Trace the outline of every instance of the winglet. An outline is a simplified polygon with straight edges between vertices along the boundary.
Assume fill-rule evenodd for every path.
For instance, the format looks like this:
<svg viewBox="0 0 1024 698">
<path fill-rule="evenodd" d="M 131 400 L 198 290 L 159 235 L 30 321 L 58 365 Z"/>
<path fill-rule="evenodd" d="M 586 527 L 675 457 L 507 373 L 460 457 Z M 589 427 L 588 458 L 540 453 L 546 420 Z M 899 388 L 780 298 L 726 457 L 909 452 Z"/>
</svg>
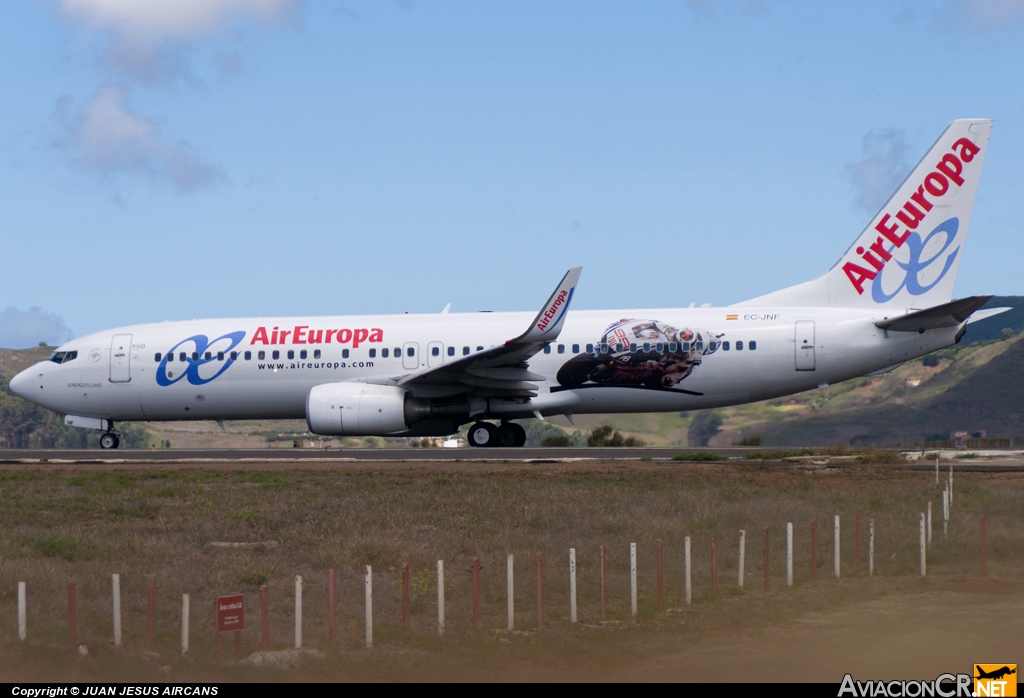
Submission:
<svg viewBox="0 0 1024 698">
<path fill-rule="evenodd" d="M 558 285 L 532 323 L 530 327 L 524 334 L 512 341 L 516 342 L 553 341 L 559 334 L 564 322 L 573 294 L 583 267 L 574 267 L 569 270 Z"/>
</svg>

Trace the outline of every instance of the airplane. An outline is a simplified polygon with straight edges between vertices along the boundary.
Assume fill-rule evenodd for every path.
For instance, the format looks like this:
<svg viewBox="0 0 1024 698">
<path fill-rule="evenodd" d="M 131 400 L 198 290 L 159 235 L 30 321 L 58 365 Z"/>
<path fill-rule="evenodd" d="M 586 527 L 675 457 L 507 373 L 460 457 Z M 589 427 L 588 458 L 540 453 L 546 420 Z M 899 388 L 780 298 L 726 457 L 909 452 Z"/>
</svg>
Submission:
<svg viewBox="0 0 1024 698">
<path fill-rule="evenodd" d="M 952 298 L 992 124 L 990 119 L 954 120 L 833 267 L 813 280 L 725 307 L 569 311 L 582 268 L 570 268 L 538 313 L 496 312 L 344 316 L 217 319 L 132 325 L 73 339 L 10 381 L 11 393 L 64 415 L 66 425 L 100 430 L 103 449 L 119 447 L 118 421 L 306 419 L 310 432 L 330 436 L 446 436 L 468 423 L 468 441 L 473 447 L 524 446 L 527 433 L 515 420 L 584 414 L 698 410 L 762 401 L 890 370 L 907 361 L 960 342 L 969 323 L 1008 309 L 979 309 L 991 296 Z"/>
</svg>

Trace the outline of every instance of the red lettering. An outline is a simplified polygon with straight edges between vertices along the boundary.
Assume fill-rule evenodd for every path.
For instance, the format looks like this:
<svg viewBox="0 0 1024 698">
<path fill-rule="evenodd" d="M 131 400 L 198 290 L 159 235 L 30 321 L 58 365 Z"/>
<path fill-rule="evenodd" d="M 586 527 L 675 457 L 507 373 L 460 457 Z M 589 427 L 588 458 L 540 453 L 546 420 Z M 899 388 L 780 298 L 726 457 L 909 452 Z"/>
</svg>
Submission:
<svg viewBox="0 0 1024 698">
<path fill-rule="evenodd" d="M 953 143 L 952 149 L 955 153 L 960 146 L 960 156 L 963 162 L 971 162 L 980 150 L 979 146 L 975 144 L 967 138 L 962 138 Z"/>
<path fill-rule="evenodd" d="M 338 342 L 343 344 L 352 341 L 352 330 L 348 329 L 341 329 L 336 331 L 336 338 Z"/>
<path fill-rule="evenodd" d="M 879 236 L 876 241 L 869 246 L 869 249 L 874 252 L 885 262 L 889 261 L 893 257 L 888 251 L 884 249 L 882 240 Z"/>
<path fill-rule="evenodd" d="M 937 197 L 941 196 L 947 192 L 949 188 L 949 182 L 945 176 L 937 172 L 932 172 L 925 177 L 925 187 L 930 194 Z"/>
<path fill-rule="evenodd" d="M 322 342 L 323 336 L 323 330 L 310 330 L 308 333 L 307 342 L 310 344 L 318 344 Z"/>
<path fill-rule="evenodd" d="M 886 225 L 890 218 L 889 214 L 885 214 L 879 223 L 874 228 L 898 248 L 902 246 L 909 237 L 910 231 L 905 231 L 902 236 L 896 234 L 899 228 L 897 224 L 893 223 L 891 227 Z"/>
<path fill-rule="evenodd" d="M 271 344 L 277 344 L 278 342 L 278 328 L 276 325 L 273 329 L 271 337 Z"/>
<path fill-rule="evenodd" d="M 865 268 L 851 262 L 846 262 L 842 268 L 859 294 L 863 294 L 863 283 L 867 280 L 872 280 L 877 276 L 877 272 Z"/>
<path fill-rule="evenodd" d="M 858 246 L 856 249 L 856 253 L 860 255 L 866 261 L 877 270 L 881 270 L 884 266 L 884 263 L 862 247 Z"/>
<path fill-rule="evenodd" d="M 298 344 L 305 344 L 305 333 L 309 326 L 296 326 L 293 330 L 293 343 Z"/>
<path fill-rule="evenodd" d="M 268 344 L 267 332 L 265 327 L 261 326 L 256 330 L 250 343 L 251 346 L 259 342 L 265 345 Z"/>
<path fill-rule="evenodd" d="M 370 332 L 368 341 L 372 343 L 378 343 L 383 341 L 383 330 L 378 328 L 373 328 Z"/>
<path fill-rule="evenodd" d="M 282 344 L 286 343 L 287 335 L 291 334 L 291 330 L 283 330 L 279 333 L 280 339 L 280 343 Z"/>
<path fill-rule="evenodd" d="M 964 185 L 964 180 L 961 176 L 963 166 L 960 160 L 955 156 L 951 154 L 946 154 L 936 166 L 937 170 L 945 175 L 959 186 Z"/>
<path fill-rule="evenodd" d="M 361 328 L 354 331 L 353 348 L 358 348 L 361 342 L 365 342 L 369 335 L 369 331 L 365 328 Z"/>
<path fill-rule="evenodd" d="M 331 343 L 331 337 L 339 330 L 329 329 L 327 330 L 326 331 L 326 343 Z"/>
<path fill-rule="evenodd" d="M 897 219 L 901 221 L 905 226 L 911 230 L 915 229 L 923 219 L 925 214 L 921 211 L 909 201 L 904 204 L 903 209 L 896 214 Z"/>
<path fill-rule="evenodd" d="M 924 211 L 927 212 L 931 210 L 933 206 L 924 196 L 924 186 L 919 186 L 917 191 L 911 195 L 911 200 L 921 206 Z"/>
</svg>

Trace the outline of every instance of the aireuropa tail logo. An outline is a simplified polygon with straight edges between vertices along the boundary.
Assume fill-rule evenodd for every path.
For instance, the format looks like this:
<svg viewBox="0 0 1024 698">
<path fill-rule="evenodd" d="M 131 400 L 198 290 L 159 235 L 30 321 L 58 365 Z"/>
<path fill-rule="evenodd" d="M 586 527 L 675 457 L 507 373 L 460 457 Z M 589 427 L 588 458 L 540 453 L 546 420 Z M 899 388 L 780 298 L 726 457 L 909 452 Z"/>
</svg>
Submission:
<svg viewBox="0 0 1024 698">
<path fill-rule="evenodd" d="M 991 696 L 1008 697 L 1017 695 L 1017 664 L 974 664 L 974 687 L 973 696 L 980 698 L 986 698 Z"/>
<path fill-rule="evenodd" d="M 211 382 L 227 370 L 233 362 L 229 354 L 245 337 L 245 331 L 235 331 L 211 340 L 205 335 L 199 334 L 185 339 L 177 344 L 162 358 L 156 373 L 157 384 L 163 386 L 170 386 L 185 378 L 191 385 L 201 385 Z"/>
<path fill-rule="evenodd" d="M 845 674 L 837 697 L 850 696 L 857 698 L 917 698 L 937 696 L 941 698 L 972 698 L 972 675 L 964 673 L 958 674 L 945 673 L 930 681 L 914 680 L 899 680 L 883 681 L 877 680 L 855 681 L 850 674 Z"/>
<path fill-rule="evenodd" d="M 909 256 L 906 262 L 895 260 L 895 265 L 904 272 L 903 277 L 891 292 L 887 289 L 888 283 L 896 274 L 886 273 L 893 269 L 893 265 L 888 265 L 881 270 L 874 279 L 871 288 L 872 300 L 877 303 L 885 303 L 893 299 L 905 288 L 910 295 L 917 296 L 925 294 L 940 283 L 953 265 L 960 250 L 960 244 L 950 249 L 957 237 L 959 226 L 959 218 L 953 217 L 941 223 L 923 239 L 917 232 L 910 234 L 906 241 Z M 941 261 L 941 268 L 932 266 Z"/>
</svg>

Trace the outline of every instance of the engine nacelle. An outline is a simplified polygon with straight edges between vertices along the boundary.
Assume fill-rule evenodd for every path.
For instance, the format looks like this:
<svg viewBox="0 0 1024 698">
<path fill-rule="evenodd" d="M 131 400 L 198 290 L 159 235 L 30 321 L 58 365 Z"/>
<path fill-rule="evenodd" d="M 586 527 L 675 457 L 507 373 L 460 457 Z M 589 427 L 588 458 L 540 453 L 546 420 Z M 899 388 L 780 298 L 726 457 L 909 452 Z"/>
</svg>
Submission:
<svg viewBox="0 0 1024 698">
<path fill-rule="evenodd" d="M 322 384 L 311 389 L 307 397 L 306 410 L 307 423 L 311 432 L 323 435 L 367 436 L 372 435 L 384 435 L 405 431 L 408 427 L 406 419 L 406 402 L 413 400 L 407 391 L 397 387 L 351 382 Z"/>
</svg>

